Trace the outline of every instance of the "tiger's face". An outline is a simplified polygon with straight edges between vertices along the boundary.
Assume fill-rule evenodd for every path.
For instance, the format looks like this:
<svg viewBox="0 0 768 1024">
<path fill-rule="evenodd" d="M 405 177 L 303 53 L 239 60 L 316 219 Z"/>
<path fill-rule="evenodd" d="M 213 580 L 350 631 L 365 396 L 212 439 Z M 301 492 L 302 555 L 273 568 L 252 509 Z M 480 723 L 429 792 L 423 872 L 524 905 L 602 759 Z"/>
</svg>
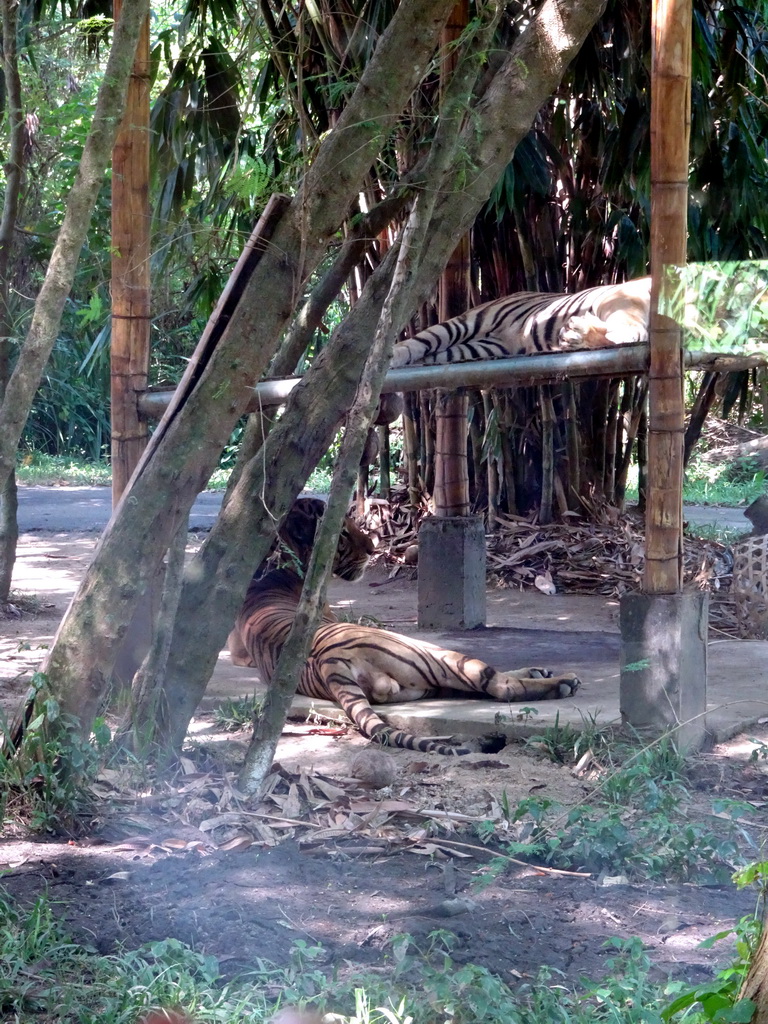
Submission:
<svg viewBox="0 0 768 1024">
<path fill-rule="evenodd" d="M 292 507 L 279 530 L 280 540 L 294 552 L 302 567 L 306 570 L 314 542 L 317 526 L 325 510 L 325 501 L 313 498 L 298 498 Z M 342 528 L 333 565 L 333 574 L 352 582 L 361 578 L 374 550 L 374 545 L 370 537 L 366 534 L 347 515 Z"/>
</svg>

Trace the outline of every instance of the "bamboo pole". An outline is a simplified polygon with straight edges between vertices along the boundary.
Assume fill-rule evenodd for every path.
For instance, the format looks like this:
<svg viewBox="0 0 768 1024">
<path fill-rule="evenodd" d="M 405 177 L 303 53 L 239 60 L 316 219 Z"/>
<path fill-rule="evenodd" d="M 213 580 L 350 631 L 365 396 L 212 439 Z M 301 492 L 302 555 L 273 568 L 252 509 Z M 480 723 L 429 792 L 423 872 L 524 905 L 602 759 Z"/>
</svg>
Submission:
<svg viewBox="0 0 768 1024">
<path fill-rule="evenodd" d="M 149 18 L 143 23 L 127 93 L 125 113 L 113 151 L 112 170 L 112 274 L 111 287 L 112 309 L 111 348 L 111 447 L 113 508 L 117 504 L 146 445 L 148 425 L 138 412 L 138 395 L 146 390 L 148 378 L 150 325 L 150 220 L 148 195 L 149 175 Z M 114 18 L 118 20 L 123 0 L 114 0 Z"/>
<path fill-rule="evenodd" d="M 652 275 L 650 337 L 648 471 L 644 589 L 651 594 L 672 594 L 682 590 L 682 504 L 684 417 L 681 329 L 675 322 L 656 313 L 664 264 L 682 265 L 686 262 L 692 14 L 691 0 L 654 0 L 652 14 L 651 198 L 651 265 Z"/>
<path fill-rule="evenodd" d="M 469 482 L 467 456 L 467 431 L 468 397 L 464 391 L 442 391 L 438 393 L 436 407 L 435 483 L 434 491 L 435 513 L 439 517 L 468 516 L 470 509 Z M 463 313 L 470 307 L 470 253 L 469 236 L 464 236 L 454 251 L 441 277 L 439 285 L 439 318 L 441 322 Z M 441 43 L 445 54 L 441 66 L 441 85 L 443 93 L 456 67 L 456 50 L 454 44 L 469 23 L 469 0 L 459 0 L 451 13 L 442 34 Z"/>
</svg>

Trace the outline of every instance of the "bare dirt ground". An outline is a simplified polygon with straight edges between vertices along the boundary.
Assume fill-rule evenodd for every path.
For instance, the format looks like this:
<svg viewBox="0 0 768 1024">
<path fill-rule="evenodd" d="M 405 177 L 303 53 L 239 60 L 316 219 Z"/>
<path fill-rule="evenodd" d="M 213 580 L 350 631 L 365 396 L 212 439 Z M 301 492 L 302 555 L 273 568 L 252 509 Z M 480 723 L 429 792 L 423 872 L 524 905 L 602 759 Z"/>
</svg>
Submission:
<svg viewBox="0 0 768 1024">
<path fill-rule="evenodd" d="M 359 736 L 313 734 L 306 725 L 292 725 L 281 743 L 269 795 L 256 806 L 241 800 L 234 787 L 234 771 L 247 745 L 247 732 L 223 734 L 208 709 L 194 721 L 184 772 L 172 786 L 157 787 L 123 770 L 104 771 L 97 785 L 98 800 L 83 832 L 67 836 L 29 836 L 10 826 L 0 844 L 0 882 L 22 906 L 47 891 L 74 938 L 107 952 L 173 936 L 219 958 L 231 974 L 263 958 L 284 965 L 296 940 L 323 945 L 322 963 L 342 970 L 351 965 L 381 966 L 393 935 L 406 932 L 421 940 L 438 928 L 456 935 L 455 960 L 487 966 L 513 985 L 545 964 L 562 971 L 569 981 L 600 976 L 608 952 L 602 944 L 612 936 L 641 936 L 660 975 L 676 975 L 693 984 L 707 979 L 729 956 L 728 944 L 700 950 L 699 943 L 755 909 L 754 897 L 726 885 L 614 879 L 600 874 L 552 874 L 533 866 L 510 863 L 496 878 L 485 878 L 491 855 L 480 840 L 490 821 L 496 830 L 491 852 L 510 828 L 504 810 L 527 797 L 548 798 L 569 807 L 590 797 L 596 782 L 588 769 L 580 775 L 514 744 L 493 755 L 475 754 L 455 759 L 396 750 L 391 755 L 391 785 L 381 793 L 362 788 L 350 778 L 354 755 L 369 749 Z M 6 713 L 17 704 L 94 549 L 95 535 L 29 534 L 20 545 L 18 616 L 0 620 L 0 684 Z M 717 795 L 744 800 L 761 809 L 768 799 L 766 762 L 751 763 L 749 737 L 739 737 L 693 760 L 688 784 L 703 811 Z M 398 629 L 399 601 L 390 589 L 388 623 Z M 758 844 L 767 827 L 758 820 L 753 833 Z M 768 739 L 765 725 L 748 735 Z"/>
</svg>

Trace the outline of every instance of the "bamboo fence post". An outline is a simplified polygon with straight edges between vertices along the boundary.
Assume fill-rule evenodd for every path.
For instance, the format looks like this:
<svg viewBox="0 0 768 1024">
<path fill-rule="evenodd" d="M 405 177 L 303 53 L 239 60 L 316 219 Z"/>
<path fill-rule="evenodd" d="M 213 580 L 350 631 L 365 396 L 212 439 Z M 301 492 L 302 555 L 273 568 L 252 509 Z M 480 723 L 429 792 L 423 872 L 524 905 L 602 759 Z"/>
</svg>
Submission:
<svg viewBox="0 0 768 1024">
<path fill-rule="evenodd" d="M 485 624 L 486 610 L 485 575 L 486 558 L 484 524 L 480 518 L 470 516 L 469 480 L 467 455 L 469 398 L 466 391 L 447 391 L 439 390 L 435 402 L 436 437 L 435 444 L 434 516 L 423 520 L 419 529 L 418 624 L 420 628 L 473 628 Z M 440 280 L 439 293 L 439 319 L 443 321 L 465 311 L 470 305 L 470 239 L 465 235 L 454 250 Z M 461 73 L 458 63 L 456 42 L 469 23 L 469 0 L 457 0 L 442 35 L 441 92 L 441 110 L 447 108 L 447 117 L 464 117 L 445 100 L 454 74 Z"/>
<path fill-rule="evenodd" d="M 138 396 L 147 388 L 150 346 L 150 220 L 148 195 L 149 173 L 149 18 L 143 23 L 127 93 L 125 113 L 113 151 L 112 172 L 112 272 L 111 288 L 112 308 L 111 344 L 111 447 L 113 508 L 117 504 L 147 443 L 147 423 L 138 412 Z M 124 0 L 114 0 L 114 18 L 118 18 Z"/>
<path fill-rule="evenodd" d="M 625 593 L 621 600 L 622 663 L 620 685 L 621 719 L 640 735 L 669 735 L 679 750 L 699 749 L 706 741 L 707 593 L 682 590 L 682 491 L 684 434 L 683 359 L 680 328 L 673 320 L 657 315 L 658 299 L 665 265 L 685 264 L 688 156 L 690 128 L 690 69 L 692 18 L 692 0 L 653 0 L 653 15 L 651 179 L 651 259 L 652 265 L 646 525 L 646 550 L 643 593 Z"/>
<path fill-rule="evenodd" d="M 470 509 L 469 483 L 467 457 L 467 433 L 468 397 L 465 391 L 448 391 L 438 390 L 436 404 L 435 484 L 434 489 L 435 514 L 440 517 L 468 516 Z M 458 244 L 444 270 L 439 283 L 439 321 L 444 321 L 465 312 L 470 307 L 470 251 L 469 238 L 466 234 Z M 442 90 L 456 67 L 456 52 L 454 45 L 469 22 L 469 0 L 459 0 L 451 13 L 442 34 L 441 44 L 445 54 L 441 66 Z"/>
<path fill-rule="evenodd" d="M 688 173 L 690 126 L 692 0 L 653 0 L 652 100 L 651 109 L 651 281 L 648 459 L 648 489 L 646 509 L 646 543 L 644 589 L 648 594 L 673 594 L 682 590 L 682 507 L 684 412 L 681 328 L 674 321 L 657 313 L 664 264 L 683 265 L 686 260 Z"/>
</svg>

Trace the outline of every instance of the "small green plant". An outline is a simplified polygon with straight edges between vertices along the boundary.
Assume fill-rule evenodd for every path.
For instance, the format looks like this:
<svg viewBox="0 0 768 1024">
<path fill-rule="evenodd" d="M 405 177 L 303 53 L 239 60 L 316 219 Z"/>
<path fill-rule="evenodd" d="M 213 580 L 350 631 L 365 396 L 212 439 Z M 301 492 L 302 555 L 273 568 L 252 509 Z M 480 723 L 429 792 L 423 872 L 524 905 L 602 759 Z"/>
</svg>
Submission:
<svg viewBox="0 0 768 1024">
<path fill-rule="evenodd" d="M 768 744 L 762 740 L 759 740 L 755 738 L 749 738 L 751 743 L 755 744 L 755 748 L 751 751 L 749 759 L 751 763 L 755 763 L 760 760 L 768 760 Z"/>
<path fill-rule="evenodd" d="M 712 982 L 683 991 L 661 1011 L 661 1019 L 666 1022 L 684 1021 L 688 1024 L 748 1024 L 753 1018 L 756 1006 L 750 1000 L 739 998 L 743 983 L 759 944 L 761 933 L 761 913 L 740 918 L 734 928 L 718 933 L 701 943 L 701 948 L 711 948 L 718 942 L 735 935 L 736 962 L 719 972 Z M 768 861 L 760 861 L 748 865 L 735 874 L 733 879 L 739 888 L 755 886 L 764 905 L 768 891 Z"/>
<path fill-rule="evenodd" d="M 91 741 L 83 741 L 73 723 L 60 713 L 58 702 L 47 693 L 47 679 L 42 673 L 36 673 L 31 680 L 37 714 L 26 726 L 20 745 L 14 751 L 6 722 L 0 721 L 4 742 L 0 752 L 0 797 L 3 816 L 19 820 L 35 831 L 46 830 L 58 832 L 74 828 L 78 815 L 93 804 L 87 787 L 104 756 L 111 737 L 110 730 L 102 719 L 95 720 Z"/>
<path fill-rule="evenodd" d="M 538 753 L 542 753 L 555 763 L 561 764 L 574 763 L 585 753 L 590 750 L 594 751 L 605 745 L 609 731 L 599 726 L 597 719 L 599 713 L 583 715 L 581 728 L 577 728 L 567 723 L 561 725 L 559 711 L 553 725 L 545 728 L 543 732 L 526 739 L 526 745 Z"/>
<path fill-rule="evenodd" d="M 214 714 L 215 724 L 226 731 L 238 731 L 244 728 L 252 726 L 261 713 L 263 702 L 263 696 L 245 696 L 238 699 L 227 698 L 223 703 L 216 707 Z"/>
<path fill-rule="evenodd" d="M 560 868 L 622 874 L 637 878 L 726 881 L 743 858 L 741 850 L 754 845 L 740 821 L 754 809 L 740 802 L 718 800 L 710 823 L 689 821 L 685 761 L 671 742 L 661 741 L 630 755 L 621 767 L 605 769 L 591 800 L 567 809 L 546 799 L 528 798 L 505 812 L 507 822 L 515 826 L 516 840 L 509 842 L 509 825 L 499 834 L 492 822 L 477 833 L 483 842 L 502 839 L 501 853 Z M 549 748 L 560 758 L 574 749 L 572 733 L 552 730 L 548 739 Z M 488 867 L 479 882 L 484 885 L 507 867 L 507 860 L 498 857 Z"/>
</svg>

